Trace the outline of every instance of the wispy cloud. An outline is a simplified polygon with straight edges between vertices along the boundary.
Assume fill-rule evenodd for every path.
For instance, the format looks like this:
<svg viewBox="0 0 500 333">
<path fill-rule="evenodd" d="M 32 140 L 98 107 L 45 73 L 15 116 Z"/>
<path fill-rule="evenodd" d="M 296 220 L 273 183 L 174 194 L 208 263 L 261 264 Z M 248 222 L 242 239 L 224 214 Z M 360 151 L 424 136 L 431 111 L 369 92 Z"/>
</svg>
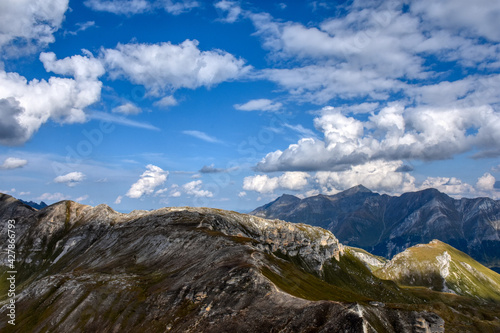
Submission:
<svg viewBox="0 0 500 333">
<path fill-rule="evenodd" d="M 284 124 L 285 127 L 290 129 L 298 133 L 303 137 L 315 138 L 318 136 L 311 130 L 306 128 L 300 124 L 295 125 L 287 124 L 288 123 Z"/>
<path fill-rule="evenodd" d="M 113 115 L 108 113 L 100 112 L 95 111 L 90 114 L 90 119 L 102 120 L 121 125 L 126 126 L 139 128 L 158 131 L 161 129 L 148 123 L 144 122 L 135 121 L 122 116 Z"/>
<path fill-rule="evenodd" d="M 181 132 L 184 134 L 189 135 L 204 141 L 212 143 L 223 143 L 222 141 L 201 131 L 193 130 L 186 130 Z"/>
<path fill-rule="evenodd" d="M 211 173 L 223 173 L 235 171 L 239 169 L 239 167 L 224 168 L 215 168 L 213 163 L 210 165 L 204 165 L 199 171 L 199 172 L 204 174 Z"/>
<path fill-rule="evenodd" d="M 89 21 L 81 23 L 76 23 L 77 29 L 73 31 L 66 31 L 65 30 L 64 35 L 70 34 L 68 35 L 77 35 L 79 32 L 84 31 L 90 28 L 95 26 L 95 21 Z"/>
<path fill-rule="evenodd" d="M 273 112 L 277 111 L 281 109 L 283 105 L 279 102 L 273 102 L 272 100 L 266 99 L 255 99 L 247 102 L 243 104 L 236 104 L 235 103 L 234 108 L 241 111 L 264 111 Z"/>
</svg>

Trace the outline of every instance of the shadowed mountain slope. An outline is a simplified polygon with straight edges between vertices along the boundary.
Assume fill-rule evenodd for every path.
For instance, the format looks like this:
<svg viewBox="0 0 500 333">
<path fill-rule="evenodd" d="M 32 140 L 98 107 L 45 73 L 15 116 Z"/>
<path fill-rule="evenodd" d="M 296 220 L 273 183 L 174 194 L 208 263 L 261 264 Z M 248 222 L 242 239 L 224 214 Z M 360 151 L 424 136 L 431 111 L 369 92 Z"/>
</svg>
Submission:
<svg viewBox="0 0 500 333">
<path fill-rule="evenodd" d="M 400 196 L 391 196 L 377 194 L 360 185 L 335 195 L 320 195 L 291 201 L 289 195 L 283 204 L 282 196 L 273 202 L 256 209 L 249 214 L 265 218 L 277 218 L 288 221 L 305 223 L 330 230 L 344 244 L 362 248 L 374 254 L 389 258 L 411 246 L 423 243 L 428 243 L 434 239 L 438 239 L 466 253 L 483 264 L 495 270 L 500 270 L 500 201 L 487 198 L 464 199 L 456 200 L 434 189 L 429 189 L 417 192 L 406 193 Z"/>
</svg>

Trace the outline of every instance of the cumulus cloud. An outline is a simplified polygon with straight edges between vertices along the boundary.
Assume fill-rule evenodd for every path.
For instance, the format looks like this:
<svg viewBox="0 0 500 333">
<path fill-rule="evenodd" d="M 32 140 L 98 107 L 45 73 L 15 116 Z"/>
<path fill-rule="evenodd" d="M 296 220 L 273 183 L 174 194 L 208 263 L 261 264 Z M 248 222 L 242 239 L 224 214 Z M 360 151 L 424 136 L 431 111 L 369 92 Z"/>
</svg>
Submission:
<svg viewBox="0 0 500 333">
<path fill-rule="evenodd" d="M 281 176 L 277 177 L 270 177 L 266 175 L 258 175 L 245 177 L 243 183 L 243 190 L 254 191 L 261 193 L 273 193 L 275 190 L 280 189 L 292 190 L 294 191 L 303 189 L 308 183 L 309 174 L 304 172 L 284 172 Z"/>
<path fill-rule="evenodd" d="M 283 151 L 279 150 L 267 154 L 257 165 L 257 170 L 266 172 L 277 171 L 337 171 L 376 160 L 397 161 L 403 159 L 417 159 L 426 161 L 450 158 L 455 155 L 469 151 L 474 148 L 494 154 L 500 153 L 495 147 L 500 146 L 500 115 L 489 106 L 473 108 L 434 108 L 428 107 L 406 108 L 398 104 L 393 104 L 371 115 L 368 120 L 362 121 L 352 116 L 346 115 L 330 107 L 325 107 L 321 115 L 314 120 L 316 129 L 324 134 L 323 140 L 312 138 L 303 138 Z"/>
<path fill-rule="evenodd" d="M 71 123 L 84 122 L 86 118 L 84 109 L 99 100 L 102 84 L 97 78 L 104 74 L 104 69 L 99 61 L 94 58 L 88 53 L 84 56 L 75 56 L 57 60 L 54 53 L 42 53 L 39 57 L 47 71 L 51 71 L 57 74 L 74 77 L 74 79 L 69 78 L 51 77 L 48 81 L 34 79 L 28 82 L 25 78 L 16 73 L 8 73 L 0 70 L 0 111 L 2 115 L 0 122 L 0 128 L 5 129 L 0 136 L 0 143 L 8 145 L 19 145 L 25 142 L 45 123 L 50 120 L 62 123 Z"/>
<path fill-rule="evenodd" d="M 70 172 L 70 173 L 63 175 L 58 176 L 52 180 L 56 183 L 62 183 L 70 187 L 72 187 L 76 185 L 85 179 L 85 175 L 81 172 Z"/>
<path fill-rule="evenodd" d="M 276 103 L 268 99 L 255 99 L 247 102 L 243 104 L 236 104 L 234 105 L 235 109 L 243 111 L 269 111 L 271 112 L 280 110 L 282 107 L 282 103 L 276 102 Z"/>
<path fill-rule="evenodd" d="M 196 197 L 213 197 L 213 193 L 207 190 L 203 190 L 202 188 L 203 184 L 202 180 L 196 180 L 190 182 L 183 185 L 182 188 L 188 195 L 192 195 Z"/>
<path fill-rule="evenodd" d="M 461 196 L 474 194 L 477 192 L 472 185 L 465 183 L 461 180 L 454 177 L 428 177 L 423 183 L 419 189 L 434 188 L 451 196 Z"/>
<path fill-rule="evenodd" d="M 102 57 L 108 69 L 111 79 L 125 78 L 136 84 L 144 85 L 152 94 L 158 95 L 165 91 L 174 91 L 180 88 L 194 89 L 203 86 L 209 88 L 222 82 L 237 79 L 249 71 L 250 67 L 244 65 L 244 60 L 235 58 L 232 54 L 220 50 L 202 51 L 198 48 L 198 40 L 188 40 L 176 45 L 168 42 L 156 44 L 118 44 L 115 49 L 102 49 Z"/>
<path fill-rule="evenodd" d="M 28 163 L 28 161 L 24 159 L 13 157 L 7 157 L 2 165 L 0 165 L 0 169 L 7 170 L 13 169 L 20 168 L 24 166 Z"/>
<path fill-rule="evenodd" d="M 319 171 L 314 176 L 314 180 L 321 190 L 322 193 L 329 194 L 333 194 L 360 184 L 362 184 L 370 189 L 375 191 L 392 193 L 396 191 L 405 192 L 415 190 L 415 179 L 410 174 L 397 171 L 404 164 L 400 161 L 385 162 L 381 161 L 376 161 L 350 167 L 349 169 L 335 172 L 331 171 Z"/>
<path fill-rule="evenodd" d="M 275 191 L 279 186 L 278 177 L 270 177 L 266 175 L 256 175 L 254 176 L 249 176 L 244 178 L 243 187 L 244 190 L 255 191 L 261 193 L 271 193 Z"/>
<path fill-rule="evenodd" d="M 482 191 L 494 191 L 495 189 L 496 178 L 493 176 L 489 173 L 485 173 L 484 175 L 479 178 L 477 182 L 475 187 L 479 190 Z"/>
<path fill-rule="evenodd" d="M 159 167 L 151 164 L 146 166 L 147 170 L 142 174 L 137 182 L 133 184 L 126 194 L 127 197 L 136 199 L 141 197 L 145 195 L 150 195 L 154 193 L 155 189 L 159 186 L 163 185 L 166 181 L 168 176 L 168 171 L 165 171 Z"/>
<path fill-rule="evenodd" d="M 24 0 L 5 0 L 0 6 L 0 49 L 12 56 L 19 56 L 19 52 L 32 52 L 39 48 L 42 48 L 55 41 L 54 34 L 60 27 L 64 19 L 64 15 L 68 8 L 68 0 L 42 0 L 38 1 Z M 22 43 L 17 43 L 20 39 Z"/>
<path fill-rule="evenodd" d="M 20 105 L 19 101 L 12 97 L 9 97 L 0 99 L 0 143 L 4 145 L 18 145 L 24 143 L 28 139 L 25 127 L 18 122 L 18 117 L 24 113 L 24 109 Z"/>
<path fill-rule="evenodd" d="M 87 50 L 83 50 L 85 56 L 76 55 L 58 60 L 54 52 L 45 52 L 41 53 L 39 58 L 47 72 L 53 72 L 60 75 L 73 76 L 78 81 L 96 80 L 96 79 L 104 74 L 105 70 L 100 60 L 94 58 L 92 54 Z"/>
</svg>

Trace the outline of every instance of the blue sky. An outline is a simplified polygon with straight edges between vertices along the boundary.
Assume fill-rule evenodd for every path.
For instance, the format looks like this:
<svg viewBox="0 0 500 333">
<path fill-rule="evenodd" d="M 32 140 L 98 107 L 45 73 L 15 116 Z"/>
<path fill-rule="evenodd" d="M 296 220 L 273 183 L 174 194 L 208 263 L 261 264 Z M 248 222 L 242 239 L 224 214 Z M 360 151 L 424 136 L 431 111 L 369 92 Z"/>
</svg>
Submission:
<svg viewBox="0 0 500 333">
<path fill-rule="evenodd" d="M 92 205 L 105 203 L 121 212 L 170 206 L 209 206 L 246 212 L 287 192 L 302 197 L 318 194 L 334 194 L 360 183 L 380 193 L 396 194 L 433 187 L 455 197 L 500 196 L 500 20 L 500 3 L 492 1 L 441 0 L 401 1 L 248 1 L 91 0 L 81 1 L 49 0 L 35 2 L 7 0 L 0 7 L 0 191 L 27 200 L 52 202 L 69 199 Z"/>
</svg>

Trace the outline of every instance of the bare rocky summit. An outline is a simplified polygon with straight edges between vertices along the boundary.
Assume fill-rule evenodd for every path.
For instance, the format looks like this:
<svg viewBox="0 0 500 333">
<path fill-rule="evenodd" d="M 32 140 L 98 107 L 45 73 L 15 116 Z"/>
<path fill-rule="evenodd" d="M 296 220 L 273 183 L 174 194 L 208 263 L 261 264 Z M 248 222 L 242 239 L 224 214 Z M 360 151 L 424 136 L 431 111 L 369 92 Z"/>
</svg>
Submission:
<svg viewBox="0 0 500 333">
<path fill-rule="evenodd" d="M 375 276 L 354 253 L 354 249 L 343 246 L 331 232 L 320 228 L 208 208 L 165 208 L 153 211 L 134 211 L 129 214 L 121 214 L 104 205 L 92 207 L 65 200 L 38 211 L 7 195 L 0 194 L 0 221 L 16 220 L 17 271 L 16 282 L 16 325 L 12 326 L 2 319 L 0 325 L 1 332 L 322 332 L 426 332 L 494 330 L 500 328 L 499 303 L 487 299 L 449 294 L 428 289 L 410 289 Z M 0 318 L 6 318 L 8 299 L 3 291 L 0 297 Z M 6 239 L 6 223 L 1 223 L 0 239 Z M 3 272 L 0 288 L 6 290 L 6 278 Z M 1 264 L 6 262 L 6 253 L 0 255 Z"/>
</svg>

